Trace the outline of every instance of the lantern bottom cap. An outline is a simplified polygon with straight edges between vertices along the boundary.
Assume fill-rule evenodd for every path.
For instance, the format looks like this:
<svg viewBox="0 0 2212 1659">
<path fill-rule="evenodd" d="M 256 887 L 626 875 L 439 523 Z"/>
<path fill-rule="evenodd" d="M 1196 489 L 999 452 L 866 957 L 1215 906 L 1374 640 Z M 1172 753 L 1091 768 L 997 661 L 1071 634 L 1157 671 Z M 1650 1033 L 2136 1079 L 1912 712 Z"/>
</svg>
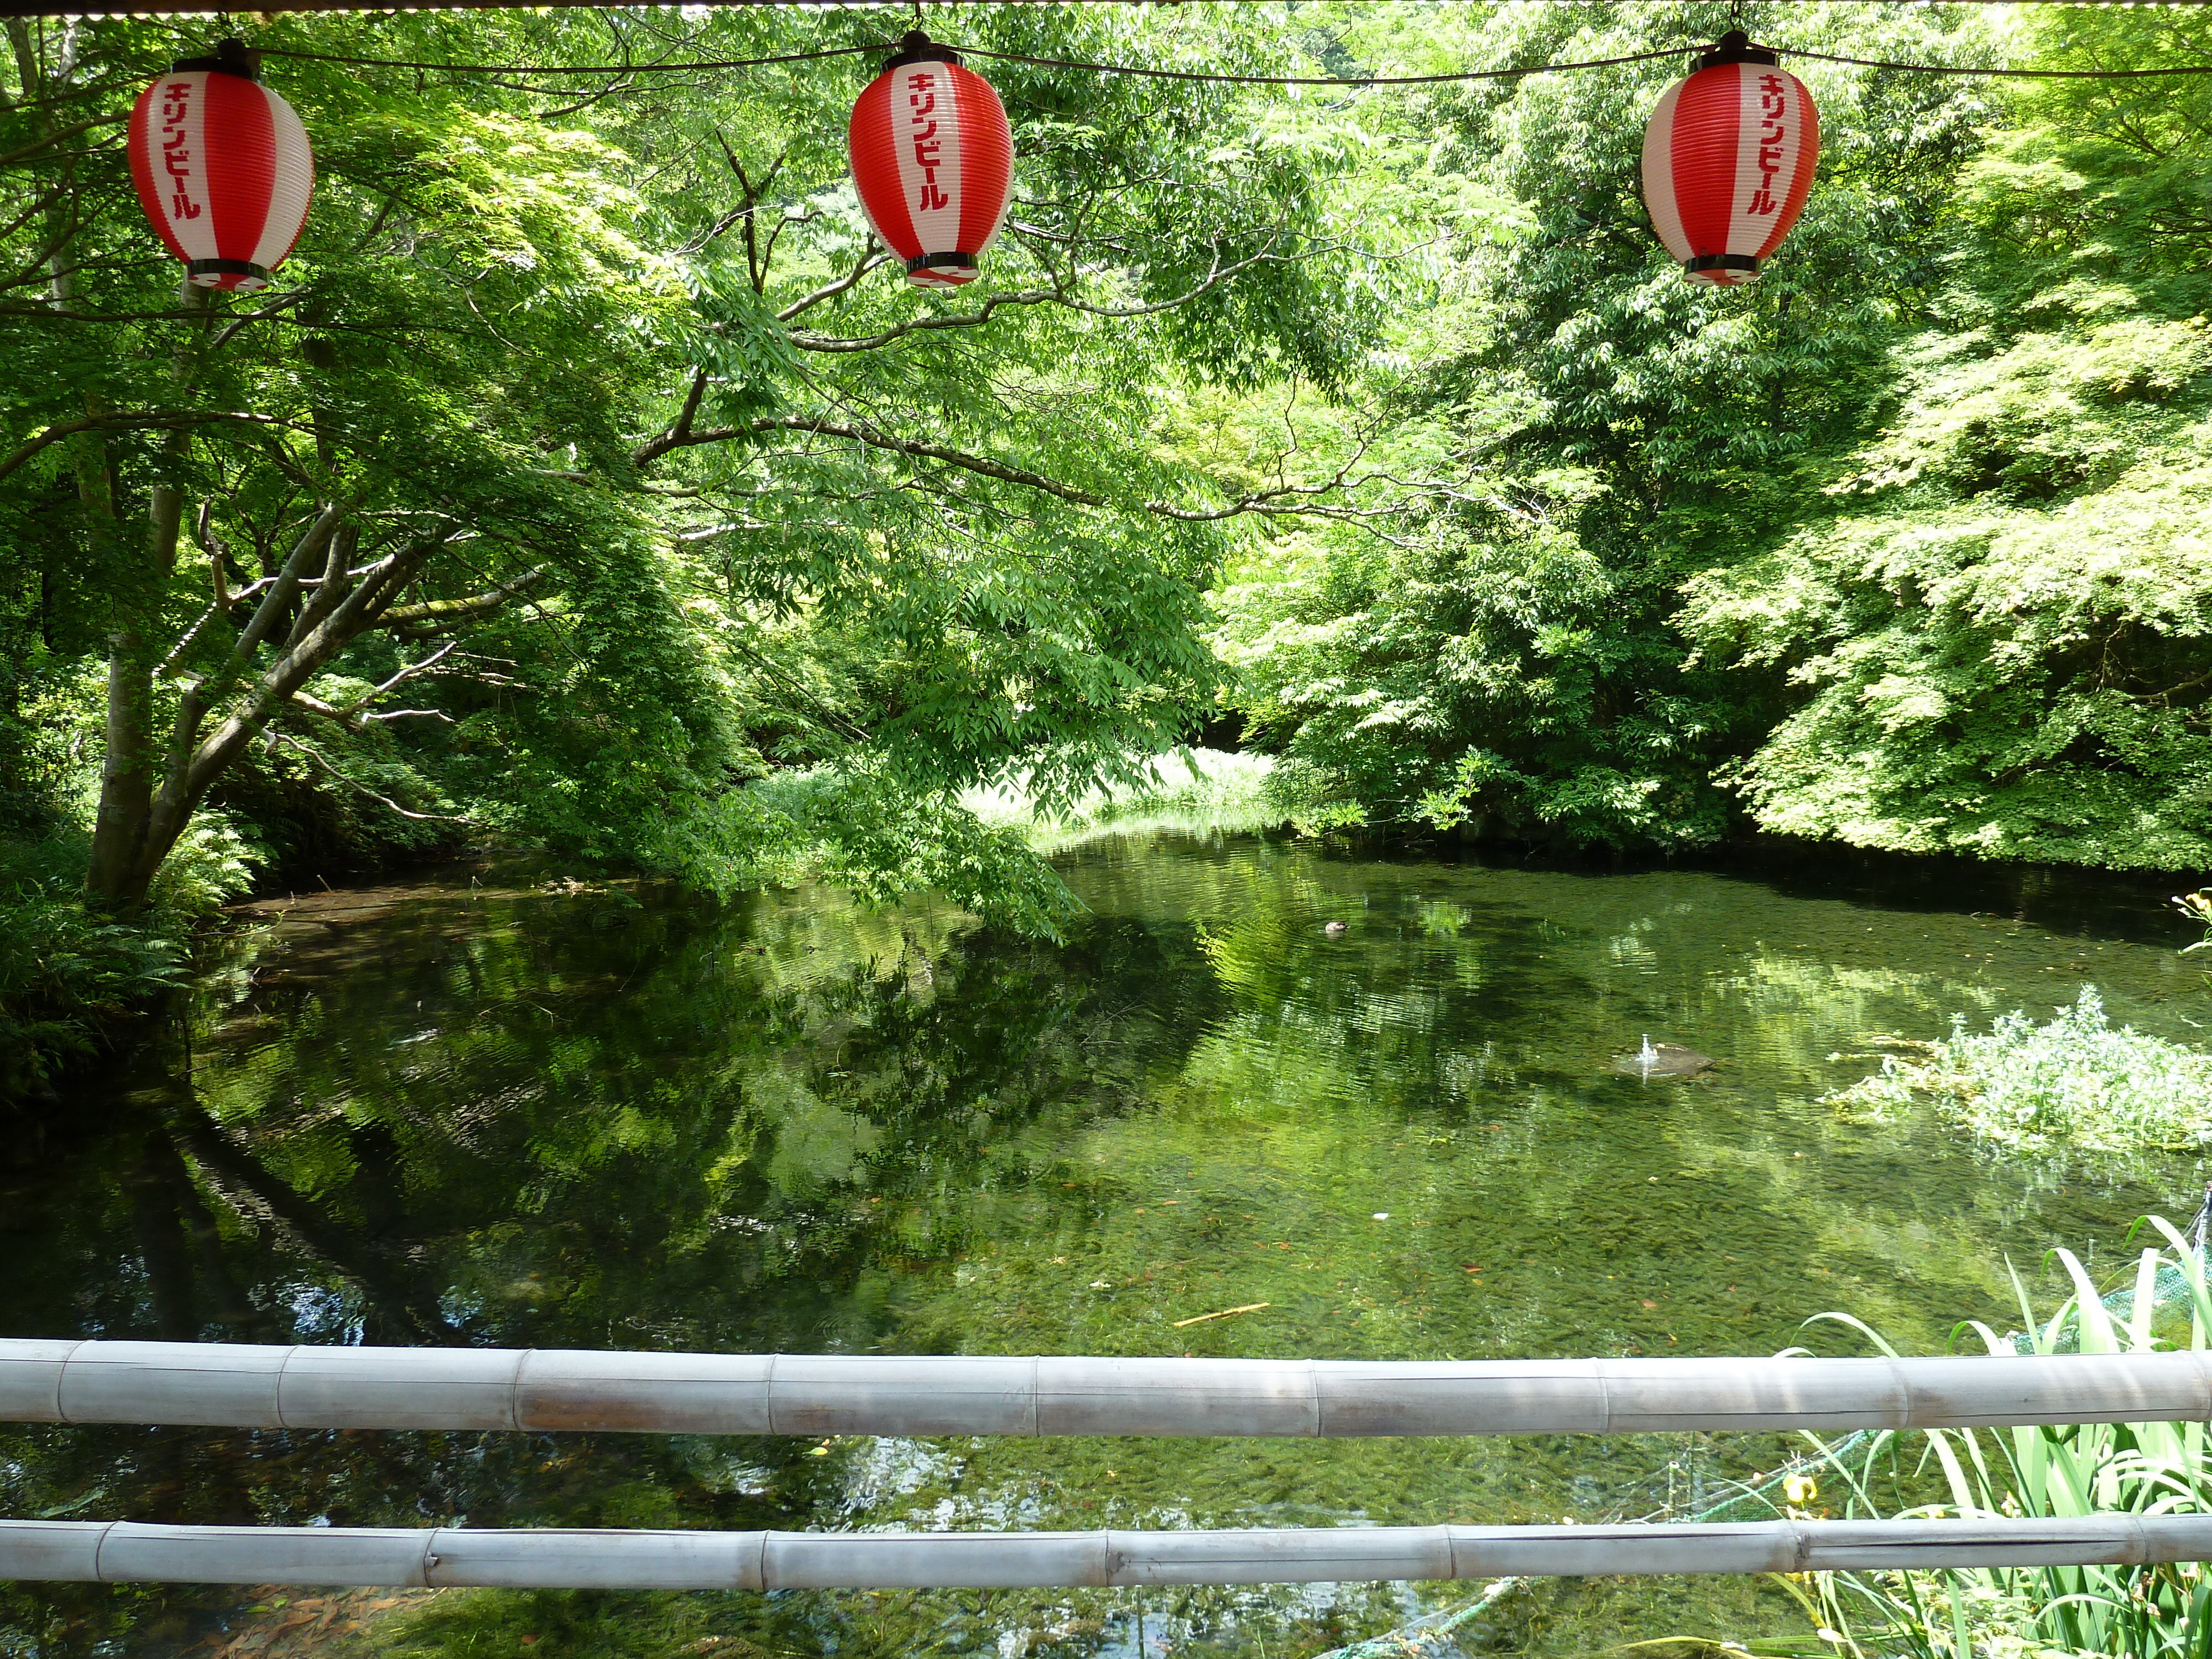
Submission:
<svg viewBox="0 0 2212 1659">
<path fill-rule="evenodd" d="M 1757 258 L 1747 254 L 1721 253 L 1696 256 L 1682 262 L 1685 276 L 1693 282 L 1715 285 L 1732 285 L 1755 280 L 1761 264 Z"/>
<path fill-rule="evenodd" d="M 252 292 L 268 287 L 271 278 L 270 270 L 249 261 L 222 258 L 189 260 L 185 268 L 187 281 L 194 286 L 213 289 L 225 289 Z"/>
<path fill-rule="evenodd" d="M 937 289 L 962 286 L 975 280 L 980 274 L 976 254 L 957 252 L 918 255 L 906 261 L 906 271 L 908 282 L 917 287 Z"/>
</svg>

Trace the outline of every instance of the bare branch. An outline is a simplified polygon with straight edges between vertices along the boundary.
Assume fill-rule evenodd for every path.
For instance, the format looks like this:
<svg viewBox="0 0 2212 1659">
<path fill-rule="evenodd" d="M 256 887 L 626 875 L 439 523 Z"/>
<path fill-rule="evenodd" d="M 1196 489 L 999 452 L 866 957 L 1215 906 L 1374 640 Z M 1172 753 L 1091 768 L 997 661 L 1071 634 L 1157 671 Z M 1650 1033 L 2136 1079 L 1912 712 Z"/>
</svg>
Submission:
<svg viewBox="0 0 2212 1659">
<path fill-rule="evenodd" d="M 164 805 L 181 821 L 241 746 L 349 641 L 377 624 L 391 600 L 449 538 L 442 535 L 425 539 L 387 556 L 326 615 L 291 645 L 191 756 L 181 782 Z"/>
<path fill-rule="evenodd" d="M 449 725 L 456 724 L 450 715 L 435 709 L 404 709 L 353 712 L 326 702 L 302 690 L 292 693 L 291 705 L 338 724 L 356 733 L 365 729 L 368 724 L 411 717 L 431 718 Z"/>
<path fill-rule="evenodd" d="M 891 256 L 872 240 L 868 251 L 865 252 L 853 271 L 846 277 L 808 295 L 776 313 L 778 322 L 789 322 L 812 307 L 850 290 L 867 274 L 888 262 Z"/>
<path fill-rule="evenodd" d="M 1076 505 L 1103 509 L 1121 505 L 1090 490 L 989 458 L 921 441 L 902 438 L 864 423 L 836 422 L 822 417 L 789 416 L 759 418 L 743 426 L 698 429 L 679 443 L 665 435 L 634 453 L 641 466 L 678 447 L 696 447 L 780 431 L 801 432 L 847 440 L 916 459 L 934 461 L 972 473 L 1035 489 Z M 1214 522 L 1241 516 L 1320 517 L 1354 522 L 1390 515 L 1395 508 L 1364 508 L 1324 503 L 1312 498 L 1358 485 L 1342 471 L 1334 478 L 1315 484 L 1285 486 L 1245 494 L 1217 508 L 1191 508 L 1154 499 L 1134 504 L 1148 514 L 1180 522 Z"/>
<path fill-rule="evenodd" d="M 254 653 L 290 604 L 307 563 L 333 537 L 343 514 L 341 503 L 327 505 L 297 542 L 276 575 L 253 584 L 268 589 L 235 642 L 225 665 L 206 681 L 188 690 L 179 711 L 177 749 L 186 753 L 197 738 L 199 721 L 204 711 L 246 671 Z"/>
<path fill-rule="evenodd" d="M 283 732 L 271 729 L 268 735 L 272 744 L 280 744 L 302 756 L 351 789 L 377 802 L 400 816 L 414 821 L 463 823 L 470 822 L 465 817 L 419 812 L 404 807 L 344 774 L 311 745 Z"/>
<path fill-rule="evenodd" d="M 362 721 L 382 718 L 396 718 L 396 714 L 375 714 L 366 713 L 368 706 L 404 684 L 428 673 L 458 647 L 459 641 L 447 643 L 421 661 L 404 666 L 386 680 L 356 699 L 343 711 L 347 716 Z M 410 714 L 428 714 L 434 711 L 399 711 Z"/>
<path fill-rule="evenodd" d="M 655 440 L 635 452 L 635 459 L 642 465 L 674 449 L 723 441 L 777 431 L 803 432 L 846 439 L 915 459 L 934 459 L 969 471 L 1037 489 L 1076 504 L 1101 507 L 1109 505 L 1103 497 L 1042 475 L 982 457 L 917 440 L 903 439 L 865 424 L 839 422 L 817 417 L 789 416 L 759 418 L 741 427 L 699 429 L 680 441 L 668 436 Z"/>
<path fill-rule="evenodd" d="M 220 349 L 248 325 L 273 318 L 301 304 L 308 297 L 307 290 L 293 290 L 270 297 L 268 302 L 257 310 L 236 314 L 231 317 L 212 342 L 211 349 Z"/>
<path fill-rule="evenodd" d="M 805 349 L 824 352 L 853 353 L 876 349 L 914 333 L 973 327 L 987 324 L 1000 307 L 1054 305 L 1104 319 L 1126 319 L 1155 314 L 1189 304 L 1252 265 L 1273 258 L 1281 234 L 1279 226 L 1260 251 L 1227 266 L 1221 265 L 1217 246 L 1214 263 L 1206 277 L 1188 291 L 1169 300 L 1130 306 L 1097 306 L 1073 298 L 1063 285 L 994 295 L 975 313 L 917 317 L 868 337 L 848 337 L 794 332 L 790 337 L 793 344 Z"/>
<path fill-rule="evenodd" d="M 22 164 L 44 150 L 50 149 L 82 133 L 100 128 L 124 125 L 131 118 L 127 112 L 85 120 L 49 133 L 27 145 L 0 155 L 0 169 Z"/>
</svg>

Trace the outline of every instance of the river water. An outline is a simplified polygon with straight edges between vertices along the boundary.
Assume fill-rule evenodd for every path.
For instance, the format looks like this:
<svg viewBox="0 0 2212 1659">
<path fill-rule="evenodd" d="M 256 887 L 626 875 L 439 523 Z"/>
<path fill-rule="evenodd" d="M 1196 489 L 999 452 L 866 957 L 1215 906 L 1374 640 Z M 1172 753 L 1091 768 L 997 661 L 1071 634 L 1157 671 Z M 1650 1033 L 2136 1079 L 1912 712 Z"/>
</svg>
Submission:
<svg viewBox="0 0 2212 1659">
<path fill-rule="evenodd" d="M 1962 1318 L 2018 1324 L 2006 1261 L 2055 1303 L 2043 1252 L 2060 1243 L 2116 1271 L 2133 1218 L 2195 1208 L 2196 1164 L 2049 1165 L 1998 1159 L 1933 1116 L 1867 1125 L 1821 1103 L 1900 1039 L 2100 988 L 2114 1019 L 2192 1042 L 2212 1024 L 2212 999 L 2151 890 L 1998 876 L 1842 880 L 1683 872 L 1604 874 L 1343 854 L 1270 840 L 1149 837 L 1096 842 L 1059 860 L 1088 910 L 1061 945 L 1011 939 L 942 905 L 871 913 L 822 890 L 760 894 L 722 911 L 651 893 L 456 868 L 406 884 L 270 902 L 202 990 L 191 1023 L 10 1139 L 5 1167 L 0 1334 L 857 1352 L 1171 1354 L 1396 1358 L 1862 1351 L 1850 1332 L 1804 1321 L 1844 1310 L 1910 1350 L 1941 1351 Z M 1689 1512 L 1784 1455 L 1774 1442 L 1702 1437 L 1428 1442 L 743 1440 L 79 1428 L 0 1431 L 8 1514 L 203 1522 L 995 1528 L 1510 1522 Z M 300 1624 L 328 1651 L 447 1655 L 1310 1653 L 1468 1595 L 1471 1587 L 1350 1586 L 1312 1590 L 663 1596 L 447 1595 L 300 1604 L 214 1589 L 25 1588 L 0 1592 L 1 1651 L 241 1654 Z M 1673 1634 L 1753 1641 L 1805 1632 L 1785 1593 L 1741 1580 L 1559 1586 L 1489 1639 L 1562 1654 Z M 1687 1079 L 1621 1070 L 1646 1035 L 1716 1060 Z"/>
</svg>

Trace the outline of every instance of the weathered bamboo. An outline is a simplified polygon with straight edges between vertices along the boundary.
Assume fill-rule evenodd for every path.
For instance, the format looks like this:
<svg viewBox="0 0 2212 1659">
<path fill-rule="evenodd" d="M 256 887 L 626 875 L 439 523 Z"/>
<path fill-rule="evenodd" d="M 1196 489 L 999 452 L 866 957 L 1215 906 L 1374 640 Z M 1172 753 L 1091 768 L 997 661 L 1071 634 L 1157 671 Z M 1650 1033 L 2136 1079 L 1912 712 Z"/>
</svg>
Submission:
<svg viewBox="0 0 2212 1659">
<path fill-rule="evenodd" d="M 1785 1521 L 1739 1524 L 1385 1528 L 1169 1532 L 863 1534 L 191 1527 L 67 1522 L 0 1522 L 0 1578 L 103 1582 L 147 1581 L 287 1584 L 642 1589 L 975 1588 L 1223 1584 L 1468 1578 L 1518 1575 L 1733 1574 L 1851 1569 L 2129 1564 L 2212 1559 L 2212 1516 L 2114 1514 L 2063 1520 L 2002 1517 L 1933 1521 Z"/>
<path fill-rule="evenodd" d="M 896 1358 L 430 1348 L 287 1346 L 0 1340 L 0 1421 L 318 1428 L 658 1431 L 718 1434 L 900 1434 L 1331 1436 L 1835 1430 L 2212 1419 L 2212 1352 L 1997 1358 L 1640 1358 L 1401 1363 L 1087 1358 Z"/>
</svg>

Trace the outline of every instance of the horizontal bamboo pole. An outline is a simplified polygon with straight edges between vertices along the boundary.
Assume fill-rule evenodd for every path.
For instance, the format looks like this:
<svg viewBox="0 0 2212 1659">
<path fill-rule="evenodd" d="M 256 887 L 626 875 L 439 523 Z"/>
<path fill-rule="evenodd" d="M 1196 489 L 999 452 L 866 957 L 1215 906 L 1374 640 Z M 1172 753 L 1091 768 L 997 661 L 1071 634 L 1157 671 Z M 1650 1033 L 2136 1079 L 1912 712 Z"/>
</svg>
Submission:
<svg viewBox="0 0 2212 1659">
<path fill-rule="evenodd" d="M 0 1340 L 0 1421 L 301 1428 L 574 1431 L 799 1435 L 896 1434 L 1345 1437 L 1686 1431 L 1828 1431 L 2212 1419 L 2212 1352 L 1887 1358 L 1638 1358 L 1427 1362 L 1077 1358 L 900 1358 Z"/>
<path fill-rule="evenodd" d="M 0 1579 L 91 1582 L 183 1582 L 268 1584 L 761 1590 L 822 1588 L 978 1588 L 1175 1585 L 1462 1579 L 1508 1575 L 1584 1576 L 1789 1572 L 1842 1569 L 1984 1567 L 2194 1561 L 2212 1559 L 2212 1516 L 2111 1514 L 2063 1520 L 2003 1517 L 1929 1521 L 1780 1521 L 1754 1523 L 1054 1533 L 826 1533 L 186 1527 L 116 1522 L 0 1521 Z"/>
</svg>

